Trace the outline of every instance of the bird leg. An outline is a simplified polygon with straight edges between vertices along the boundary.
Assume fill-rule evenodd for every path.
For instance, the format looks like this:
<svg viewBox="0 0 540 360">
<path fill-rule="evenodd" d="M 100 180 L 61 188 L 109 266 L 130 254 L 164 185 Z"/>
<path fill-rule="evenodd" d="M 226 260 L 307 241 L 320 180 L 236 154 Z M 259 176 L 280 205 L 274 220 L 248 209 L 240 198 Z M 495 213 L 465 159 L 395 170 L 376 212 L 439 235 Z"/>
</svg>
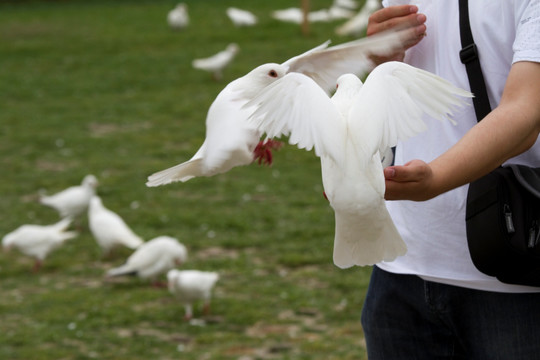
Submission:
<svg viewBox="0 0 540 360">
<path fill-rule="evenodd" d="M 266 139 L 266 141 L 260 141 L 257 145 L 254 150 L 254 160 L 258 160 L 257 161 L 259 165 L 263 164 L 267 165 L 271 165 L 273 160 L 272 155 L 272 150 L 277 150 L 283 146 L 283 142 L 270 139 Z"/>
<path fill-rule="evenodd" d="M 39 272 L 39 269 L 40 271 L 42 265 L 42 261 L 38 259 L 36 259 L 32 270 L 34 274 L 35 273 Z"/>
<path fill-rule="evenodd" d="M 192 311 L 192 306 L 186 304 L 185 307 L 185 311 L 184 320 L 187 321 L 191 320 L 193 316 Z"/>
<path fill-rule="evenodd" d="M 156 279 L 152 282 L 152 287 L 157 288 L 164 288 L 168 286 L 168 284 L 166 282 L 160 281 Z"/>
<path fill-rule="evenodd" d="M 210 311 L 210 304 L 209 302 L 205 302 L 203 306 L 203 314 L 205 315 L 209 315 Z"/>
</svg>

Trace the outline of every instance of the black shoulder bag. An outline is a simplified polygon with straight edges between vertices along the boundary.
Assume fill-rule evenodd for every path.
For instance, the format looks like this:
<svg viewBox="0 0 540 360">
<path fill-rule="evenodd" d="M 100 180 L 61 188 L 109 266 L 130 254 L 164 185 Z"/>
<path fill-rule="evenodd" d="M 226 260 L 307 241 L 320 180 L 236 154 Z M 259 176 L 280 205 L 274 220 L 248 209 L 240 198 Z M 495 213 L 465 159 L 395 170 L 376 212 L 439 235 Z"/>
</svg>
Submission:
<svg viewBox="0 0 540 360">
<path fill-rule="evenodd" d="M 466 224 L 468 247 L 473 262 L 478 270 L 505 283 L 534 286 L 540 286 L 540 168 L 533 168 L 522 165 L 507 165 L 499 167 L 485 176 L 471 183 L 468 191 L 466 213 Z M 462 49 L 460 53 L 461 62 L 465 64 L 471 90 L 476 95 L 473 99 L 477 120 L 479 121 L 491 111 L 478 56 L 478 50 L 474 42 L 470 27 L 467 0 L 460 0 L 460 29 Z"/>
</svg>

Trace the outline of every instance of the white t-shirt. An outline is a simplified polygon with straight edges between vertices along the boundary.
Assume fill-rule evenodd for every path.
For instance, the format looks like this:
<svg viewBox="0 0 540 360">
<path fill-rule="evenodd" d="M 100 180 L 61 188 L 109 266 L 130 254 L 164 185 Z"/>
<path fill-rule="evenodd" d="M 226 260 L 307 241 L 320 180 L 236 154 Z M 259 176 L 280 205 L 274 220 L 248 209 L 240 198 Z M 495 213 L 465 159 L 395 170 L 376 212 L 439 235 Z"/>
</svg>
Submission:
<svg viewBox="0 0 540 360">
<path fill-rule="evenodd" d="M 467 186 L 463 186 L 424 202 L 402 201 L 388 201 L 387 205 L 394 221 L 408 247 L 408 253 L 394 261 L 377 264 L 384 270 L 397 273 L 418 275 L 427 280 L 476 289 L 504 292 L 540 291 L 536 288 L 503 284 L 494 278 L 480 273 L 474 266 L 470 258 L 466 241 L 465 214 Z M 480 60 L 492 109 L 499 103 L 508 73 L 512 64 L 519 61 L 540 62 L 540 0 L 469 0 L 469 11 L 472 33 L 480 54 Z M 414 66 L 433 72 L 462 88 L 470 89 L 465 67 L 459 60 L 460 43 L 458 1 L 410 1 L 419 7 L 419 13 L 426 14 L 426 37 L 417 45 L 407 51 L 404 61 Z M 428 162 L 439 156 L 458 141 L 477 122 L 472 105 L 455 113 L 457 126 L 427 118 L 429 130 L 397 146 L 395 164 L 403 164 L 413 159 L 419 159 Z M 538 140 L 532 149 L 509 162 L 540 166 L 540 144 Z M 385 6 L 409 2 L 397 0 L 384 0 Z"/>
</svg>

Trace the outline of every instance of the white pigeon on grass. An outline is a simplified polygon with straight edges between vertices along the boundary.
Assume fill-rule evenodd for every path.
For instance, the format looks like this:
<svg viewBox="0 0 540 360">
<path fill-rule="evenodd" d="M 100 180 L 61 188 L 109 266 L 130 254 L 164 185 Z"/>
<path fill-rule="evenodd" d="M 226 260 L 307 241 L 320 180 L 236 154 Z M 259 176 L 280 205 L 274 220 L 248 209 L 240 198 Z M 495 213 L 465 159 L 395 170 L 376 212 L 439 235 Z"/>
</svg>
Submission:
<svg viewBox="0 0 540 360">
<path fill-rule="evenodd" d="M 3 237 L 2 244 L 5 250 L 8 251 L 12 248 L 16 248 L 25 255 L 35 258 L 34 272 L 39 270 L 44 260 L 50 253 L 64 244 L 66 240 L 76 237 L 79 233 L 72 231 L 67 231 L 72 221 L 72 218 L 64 218 L 57 223 L 50 225 L 23 225 Z"/>
<path fill-rule="evenodd" d="M 205 315 L 209 313 L 212 291 L 216 283 L 219 279 L 219 274 L 215 272 L 207 272 L 195 270 L 181 270 L 172 269 L 167 273 L 168 285 L 169 291 L 185 306 L 185 319 L 190 320 L 193 316 L 193 304 L 198 301 L 203 301 L 203 312 Z"/>
<path fill-rule="evenodd" d="M 189 20 L 188 7 L 185 3 L 179 3 L 176 7 L 169 11 L 167 15 L 167 21 L 169 25 L 172 29 L 179 30 L 186 28 L 189 24 Z"/>
<path fill-rule="evenodd" d="M 334 0 L 333 2 L 333 6 L 339 7 L 347 9 L 352 10 L 356 9 L 358 6 L 357 2 L 354 0 Z M 380 0 L 373 0 L 376 1 L 380 2 Z M 371 0 L 366 0 L 369 1 Z"/>
<path fill-rule="evenodd" d="M 88 216 L 89 228 L 99 246 L 103 251 L 105 255 L 109 254 L 114 247 L 124 246 L 134 250 L 144 242 L 140 237 L 133 232 L 119 215 L 108 209 L 104 206 L 100 197 L 96 195 L 90 201 Z"/>
<path fill-rule="evenodd" d="M 297 24 L 302 24 L 303 20 L 303 12 L 301 8 L 294 7 L 283 9 L 275 10 L 271 13 L 271 17 L 275 19 L 283 22 L 287 22 Z M 309 21 L 309 15 L 308 18 Z"/>
<path fill-rule="evenodd" d="M 329 41 L 281 64 L 270 63 L 259 66 L 244 76 L 228 84 L 218 95 L 210 107 L 206 119 L 206 137 L 202 145 L 190 160 L 151 175 L 148 179 L 147 186 L 157 186 L 179 181 L 184 182 L 195 177 L 210 176 L 226 172 L 234 167 L 251 164 L 255 159 L 270 164 L 272 163 L 271 150 L 280 146 L 274 141 L 260 142 L 262 132 L 247 120 L 253 110 L 244 106 L 264 88 L 290 73 L 301 73 L 312 78 L 326 92 L 334 88 L 336 80 L 341 74 L 350 72 L 360 74 L 373 68 L 368 56 L 389 54 L 401 49 L 402 45 L 411 34 L 408 29 L 398 32 L 387 32 L 328 48 Z"/>
<path fill-rule="evenodd" d="M 257 24 L 258 20 L 256 16 L 252 12 L 245 10 L 233 7 L 226 8 L 226 13 L 235 26 L 240 27 L 253 26 Z"/>
<path fill-rule="evenodd" d="M 271 138 L 289 134 L 289 142 L 307 150 L 313 148 L 320 158 L 324 193 L 335 213 L 334 263 L 341 268 L 374 264 L 381 261 L 390 261 L 406 253 L 406 246 L 398 232 L 386 208 L 384 199 L 385 183 L 380 154 L 396 144 L 400 140 L 404 140 L 428 129 L 422 117 L 426 114 L 440 120 L 451 120 L 452 108 L 466 104 L 465 98 L 473 96 L 468 92 L 458 88 L 438 76 L 399 62 L 389 62 L 376 67 L 369 75 L 364 84 L 353 74 L 342 75 L 337 82 L 337 90 L 331 98 L 310 78 L 301 74 L 291 73 L 260 92 L 246 107 L 257 107 L 250 121 Z"/>
<path fill-rule="evenodd" d="M 64 190 L 52 195 L 42 195 L 40 198 L 40 202 L 45 205 L 53 208 L 58 211 L 61 217 L 72 217 L 74 218 L 86 212 L 91 198 L 95 195 L 98 184 L 98 180 L 95 176 L 90 174 L 85 176 L 80 185 L 68 187 Z"/>
<path fill-rule="evenodd" d="M 213 75 L 214 80 L 219 81 L 223 78 L 223 71 L 231 62 L 240 50 L 239 46 L 235 43 L 231 43 L 224 50 L 219 52 L 216 54 L 206 58 L 197 59 L 193 60 L 192 65 L 194 68 L 205 71 L 209 72 Z"/>
<path fill-rule="evenodd" d="M 125 264 L 119 267 L 108 270 L 106 274 L 107 277 L 130 275 L 136 276 L 143 279 L 151 279 L 158 286 L 157 277 L 172 269 L 183 264 L 187 261 L 187 248 L 176 239 L 168 236 L 159 236 L 144 243 L 137 248 L 134 253 L 129 256 Z"/>
</svg>

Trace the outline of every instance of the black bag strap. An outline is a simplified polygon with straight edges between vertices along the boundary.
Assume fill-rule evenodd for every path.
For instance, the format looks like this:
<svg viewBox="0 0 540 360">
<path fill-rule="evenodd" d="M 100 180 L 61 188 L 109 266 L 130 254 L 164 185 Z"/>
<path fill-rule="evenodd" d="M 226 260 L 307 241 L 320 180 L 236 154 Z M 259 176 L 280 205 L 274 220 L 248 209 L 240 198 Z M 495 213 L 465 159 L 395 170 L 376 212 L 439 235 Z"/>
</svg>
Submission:
<svg viewBox="0 0 540 360">
<path fill-rule="evenodd" d="M 473 38 L 470 26 L 468 4 L 468 0 L 459 0 L 459 11 L 460 35 L 462 48 L 459 54 L 461 62 L 465 64 L 471 90 L 474 95 L 473 102 L 477 119 L 478 122 L 485 117 L 491 110 L 484 79 L 478 55 L 478 50 Z"/>
</svg>

